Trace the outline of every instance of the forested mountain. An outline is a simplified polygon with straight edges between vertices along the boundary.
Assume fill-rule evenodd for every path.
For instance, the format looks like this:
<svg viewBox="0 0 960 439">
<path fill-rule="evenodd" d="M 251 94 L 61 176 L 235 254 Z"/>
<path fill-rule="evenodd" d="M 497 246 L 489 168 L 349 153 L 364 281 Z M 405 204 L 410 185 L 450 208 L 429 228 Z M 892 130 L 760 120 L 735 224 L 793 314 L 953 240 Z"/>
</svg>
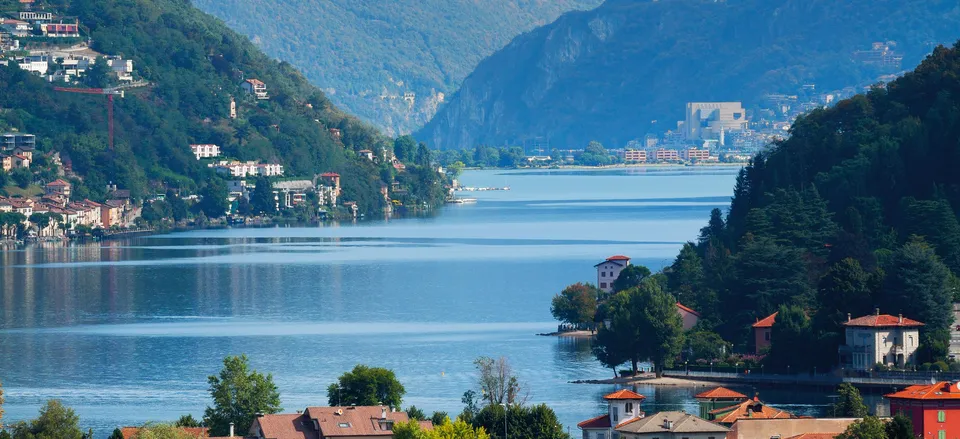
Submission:
<svg viewBox="0 0 960 439">
<path fill-rule="evenodd" d="M 355 200 L 365 212 L 377 211 L 385 205 L 380 185 L 392 183 L 393 168 L 358 157 L 353 151 L 392 149 L 392 140 L 334 106 L 290 64 L 275 61 L 217 19 L 180 0 L 133 0 L 125 1 L 74 0 L 42 2 L 37 5 L 79 18 L 84 35 L 93 39 L 93 50 L 133 60 L 136 71 L 151 86 L 127 90 L 125 97 L 116 99 L 116 149 L 112 152 L 107 150 L 106 115 L 103 97 L 55 92 L 52 84 L 16 67 L 16 62 L 0 70 L 0 129 L 16 129 L 37 134 L 40 153 L 60 152 L 81 178 L 75 196 L 102 199 L 108 181 L 131 190 L 135 198 L 170 188 L 196 193 L 199 188 L 219 179 L 191 155 L 190 143 L 214 143 L 221 146 L 225 156 L 245 160 L 280 161 L 285 167 L 286 175 L 310 178 L 321 172 L 338 172 L 342 175 L 343 201 Z M 239 87 L 244 78 L 257 78 L 265 83 L 271 99 L 257 101 Z M 228 115 L 231 96 L 237 100 L 238 116 L 235 120 Z M 340 138 L 330 133 L 333 128 L 340 129 Z"/>
<path fill-rule="evenodd" d="M 603 0 L 379 0 L 373 1 L 333 0 L 192 0 L 198 7 L 223 19 L 233 28 L 251 37 L 255 43 L 269 53 L 298 67 L 315 84 L 322 87 L 336 104 L 395 135 L 406 134 L 423 125 L 435 112 L 444 94 L 448 97 L 481 60 L 502 47 L 516 35 L 552 21 L 562 13 L 575 9 L 587 9 L 597 6 Z M 405 92 L 415 94 L 404 99 Z"/>
<path fill-rule="evenodd" d="M 567 13 L 551 24 L 518 37 L 503 49 L 483 61 L 437 114 L 416 136 L 437 148 L 450 149 L 486 145 L 519 144 L 526 139 L 540 138 L 559 148 L 584 147 L 591 139 L 616 147 L 651 131 L 664 132 L 681 119 L 686 101 L 743 101 L 749 108 L 767 93 L 795 94 L 802 84 L 816 84 L 817 90 L 833 90 L 860 83 L 870 83 L 882 73 L 874 66 L 853 61 L 855 51 L 870 49 L 872 42 L 895 41 L 905 69 L 913 67 L 938 43 L 950 43 L 960 36 L 960 4 L 947 0 L 853 0 L 840 2 L 828 0 L 738 0 L 716 1 L 694 0 L 651 1 L 609 0 L 592 11 Z"/>
<path fill-rule="evenodd" d="M 791 137 L 756 157 L 738 176 L 731 207 L 725 218 L 716 209 L 697 242 L 685 246 L 673 265 L 666 270 L 671 290 L 680 301 L 701 311 L 708 326 L 742 347 L 750 346 L 750 324 L 779 310 L 768 365 L 792 365 L 795 371 L 830 366 L 837 362 L 837 348 L 848 313 L 855 317 L 879 312 L 922 320 L 920 362 L 944 359 L 952 320 L 951 306 L 960 292 L 955 274 L 960 272 L 960 175 L 956 171 L 960 161 L 960 47 L 938 48 L 914 71 L 887 85 L 796 120 Z"/>
</svg>

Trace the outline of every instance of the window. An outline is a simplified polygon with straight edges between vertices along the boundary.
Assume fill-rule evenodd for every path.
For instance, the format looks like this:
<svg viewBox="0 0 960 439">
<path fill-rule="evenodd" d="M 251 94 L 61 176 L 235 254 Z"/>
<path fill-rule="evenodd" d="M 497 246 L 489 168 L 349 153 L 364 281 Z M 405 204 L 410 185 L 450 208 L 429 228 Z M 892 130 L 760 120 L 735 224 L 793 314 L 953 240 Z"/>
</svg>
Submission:
<svg viewBox="0 0 960 439">
<path fill-rule="evenodd" d="M 944 430 L 939 430 L 938 435 L 938 439 L 946 439 L 946 431 Z"/>
<path fill-rule="evenodd" d="M 601 277 L 606 277 L 606 272 L 602 271 L 601 272 Z"/>
<path fill-rule="evenodd" d="M 765 331 L 764 333 L 764 337 L 766 341 L 770 341 L 771 339 L 771 332 L 769 331 Z"/>
<path fill-rule="evenodd" d="M 596 439 L 605 439 L 605 433 L 601 432 L 598 432 L 596 435 Z"/>
<path fill-rule="evenodd" d="M 632 414 L 633 410 L 633 403 L 629 402 L 628 401 L 625 405 L 625 414 Z"/>
<path fill-rule="evenodd" d="M 613 406 L 611 416 L 612 414 L 612 419 L 614 423 L 618 423 L 619 422 L 619 418 L 618 414 L 619 410 L 618 411 L 619 407 L 615 406 Z"/>
<path fill-rule="evenodd" d="M 945 411 L 943 410 L 939 410 L 937 414 L 937 418 L 938 422 L 945 422 Z"/>
<path fill-rule="evenodd" d="M 589 436 L 589 432 L 585 430 L 582 433 L 582 439 L 590 439 Z"/>
<path fill-rule="evenodd" d="M 338 427 L 341 428 L 349 428 L 350 426 L 350 424 L 348 423 L 338 423 Z"/>
<path fill-rule="evenodd" d="M 603 282 L 600 283 L 600 288 L 607 288 L 607 283 Z"/>
</svg>

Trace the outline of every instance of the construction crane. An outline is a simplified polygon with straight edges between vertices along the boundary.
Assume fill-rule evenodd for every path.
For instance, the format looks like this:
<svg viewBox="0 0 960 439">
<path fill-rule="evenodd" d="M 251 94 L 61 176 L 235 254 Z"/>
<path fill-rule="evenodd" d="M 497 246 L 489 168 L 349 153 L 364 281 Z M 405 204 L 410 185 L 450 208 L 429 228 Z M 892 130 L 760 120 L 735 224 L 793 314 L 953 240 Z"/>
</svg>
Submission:
<svg viewBox="0 0 960 439">
<path fill-rule="evenodd" d="M 117 88 L 109 88 L 105 89 L 97 88 L 77 88 L 55 87 L 56 91 L 85 94 L 105 95 L 107 99 L 108 127 L 108 144 L 111 151 L 114 149 L 114 125 L 113 108 L 114 96 L 124 97 L 124 90 Z"/>
</svg>

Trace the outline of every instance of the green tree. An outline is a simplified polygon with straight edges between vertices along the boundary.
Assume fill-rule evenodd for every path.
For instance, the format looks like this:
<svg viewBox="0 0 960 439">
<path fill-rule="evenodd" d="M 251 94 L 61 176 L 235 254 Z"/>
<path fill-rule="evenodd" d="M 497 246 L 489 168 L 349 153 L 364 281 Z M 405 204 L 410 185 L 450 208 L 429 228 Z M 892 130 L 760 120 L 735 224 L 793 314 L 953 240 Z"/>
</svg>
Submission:
<svg viewBox="0 0 960 439">
<path fill-rule="evenodd" d="M 855 422 L 849 426 L 844 432 L 837 436 L 837 439 L 888 439 L 886 433 L 884 423 L 876 417 L 872 416 L 868 416 Z"/>
<path fill-rule="evenodd" d="M 505 357 L 501 357 L 496 360 L 488 357 L 479 357 L 474 362 L 479 374 L 478 381 L 484 399 L 491 405 L 522 403 L 525 399 L 523 392 L 523 387 L 517 376 L 513 374 L 512 368 Z"/>
<path fill-rule="evenodd" d="M 529 406 L 518 404 L 512 404 L 505 410 L 504 406 L 488 405 L 479 412 L 474 421 L 473 427 L 482 428 L 494 438 L 504 438 L 504 416 L 506 415 L 506 429 L 507 437 L 511 439 L 570 439 L 558 420 L 553 410 L 544 404 Z"/>
<path fill-rule="evenodd" d="M 116 427 L 108 438 L 109 439 L 124 439 L 124 437 L 121 429 Z"/>
<path fill-rule="evenodd" d="M 415 406 L 411 406 L 406 410 L 407 416 L 408 414 L 409 419 L 414 420 L 421 421 L 426 419 L 425 413 L 420 409 Z"/>
<path fill-rule="evenodd" d="M 224 216 L 229 208 L 228 193 L 226 186 L 220 178 L 211 178 L 201 190 L 199 194 L 201 198 L 198 206 L 203 213 L 209 218 L 219 218 Z"/>
<path fill-rule="evenodd" d="M 329 406 L 370 406 L 385 405 L 396 408 L 401 406 L 402 398 L 406 392 L 404 387 L 397 379 L 393 371 L 388 369 L 361 365 L 356 365 L 353 370 L 345 373 L 340 376 L 337 383 L 330 384 L 327 390 Z"/>
<path fill-rule="evenodd" d="M 29 169 L 20 167 L 13 170 L 11 174 L 11 178 L 16 184 L 16 185 L 22 189 L 26 189 L 33 181 L 33 175 Z"/>
<path fill-rule="evenodd" d="M 845 258 L 831 267 L 819 283 L 817 295 L 818 308 L 816 316 L 816 326 L 820 329 L 826 331 L 840 331 L 842 323 L 846 321 L 847 314 L 858 316 L 866 315 L 870 310 L 872 302 L 872 294 L 870 286 L 870 275 L 862 269 L 860 264 L 857 260 L 850 258 Z"/>
<path fill-rule="evenodd" d="M 475 391 L 471 390 L 466 390 L 462 396 L 461 401 L 464 405 L 464 409 L 458 417 L 457 419 L 472 424 L 474 419 L 479 412 L 480 408 L 478 403 L 479 399 L 477 396 Z"/>
<path fill-rule="evenodd" d="M 893 416 L 892 420 L 887 423 L 885 427 L 887 439 L 915 439 L 914 431 L 911 419 L 902 413 L 897 413 Z"/>
<path fill-rule="evenodd" d="M 552 299 L 551 309 L 551 313 L 557 320 L 581 327 L 585 325 L 592 325 L 597 306 L 597 300 L 600 292 L 597 288 L 590 284 L 577 283 L 567 287 L 559 294 Z"/>
<path fill-rule="evenodd" d="M 719 334 L 710 331 L 698 330 L 689 333 L 685 335 L 685 347 L 684 352 L 688 355 L 688 359 L 697 360 L 701 359 L 708 360 L 723 359 L 725 354 L 731 352 L 731 345 L 720 337 Z"/>
<path fill-rule="evenodd" d="M 112 72 L 112 68 L 108 65 L 105 57 L 100 56 L 96 58 L 94 64 L 87 69 L 83 77 L 83 82 L 90 87 L 95 88 L 106 88 L 111 84 L 111 80 L 110 76 Z"/>
<path fill-rule="evenodd" d="M 613 291 L 616 292 L 623 291 L 632 288 L 638 287 L 642 284 L 643 280 L 651 276 L 651 271 L 645 266 L 633 264 L 634 265 L 629 265 L 622 270 L 612 285 Z"/>
<path fill-rule="evenodd" d="M 40 409 L 39 417 L 29 422 L 21 421 L 13 426 L 13 439 L 44 439 L 48 438 L 65 439 L 82 439 L 84 435 L 79 426 L 79 418 L 72 409 L 65 406 L 58 400 L 50 400 Z"/>
<path fill-rule="evenodd" d="M 398 439 L 490 439 L 490 437 L 482 427 L 475 428 L 460 419 L 454 422 L 445 422 L 438 424 L 434 424 L 434 428 L 425 430 L 416 422 L 411 420 L 410 422 L 398 423 L 393 427 L 393 438 Z"/>
<path fill-rule="evenodd" d="M 836 417 L 862 418 L 869 415 L 868 409 L 861 396 L 859 390 L 855 387 L 848 383 L 841 383 L 837 390 L 839 397 L 832 407 L 832 414 Z"/>
<path fill-rule="evenodd" d="M 594 354 L 600 353 L 608 357 L 603 363 L 609 367 L 615 367 L 607 361 L 625 358 L 630 360 L 634 374 L 638 372 L 639 360 L 650 358 L 658 374 L 679 354 L 683 344 L 682 320 L 676 308 L 676 300 L 670 295 L 662 291 L 660 285 L 652 278 L 647 278 L 639 287 L 617 293 L 607 303 L 607 317 L 611 324 L 600 329 L 596 340 Z M 603 360 L 599 354 L 597 358 Z"/>
<path fill-rule="evenodd" d="M 272 189 L 272 185 L 268 178 L 264 176 L 259 176 L 256 181 L 256 185 L 250 196 L 250 202 L 253 214 L 274 214 L 277 210 L 277 203 Z"/>
<path fill-rule="evenodd" d="M 438 426 L 449 422 L 449 417 L 447 413 L 443 411 L 435 411 L 431 417 L 431 421 L 434 426 Z"/>
<path fill-rule="evenodd" d="M 795 305 L 791 306 L 781 305 L 778 312 L 775 323 L 771 329 L 771 336 L 772 342 L 769 354 L 765 359 L 766 364 L 777 370 L 788 371 L 788 365 L 791 372 L 798 372 L 808 370 L 812 367 L 811 350 L 814 345 L 813 335 L 809 319 L 802 308 Z"/>
<path fill-rule="evenodd" d="M 165 201 L 169 206 L 170 210 L 170 214 L 177 223 L 188 218 L 188 209 L 185 201 L 172 190 L 168 190 L 165 197 Z"/>
<path fill-rule="evenodd" d="M 948 330 L 952 321 L 951 306 L 952 294 L 947 288 L 946 282 L 949 271 L 929 245 L 915 237 L 898 249 L 884 269 L 886 273 L 884 285 L 878 300 L 880 308 L 899 313 L 925 323 L 924 331 Z"/>
<path fill-rule="evenodd" d="M 233 422 L 236 431 L 248 431 L 257 413 L 272 414 L 280 412 L 280 396 L 271 374 L 265 375 L 255 370 L 250 370 L 247 355 L 229 356 L 223 360 L 223 367 L 218 376 L 208 376 L 209 391 L 213 400 L 213 407 L 208 406 L 205 410 L 203 424 L 208 427 L 211 436 L 228 436 L 229 426 Z"/>
<path fill-rule="evenodd" d="M 202 427 L 202 423 L 194 418 L 191 414 L 187 414 L 180 416 L 173 426 L 180 427 L 184 427 L 193 428 Z"/>
<path fill-rule="evenodd" d="M 409 135 L 404 135 L 396 139 L 394 143 L 394 154 L 398 160 L 405 163 L 414 161 L 417 148 L 417 144 L 416 139 Z"/>
<path fill-rule="evenodd" d="M 182 429 L 182 427 L 168 424 L 148 424 L 139 428 L 132 439 L 194 439 L 196 436 Z"/>
</svg>

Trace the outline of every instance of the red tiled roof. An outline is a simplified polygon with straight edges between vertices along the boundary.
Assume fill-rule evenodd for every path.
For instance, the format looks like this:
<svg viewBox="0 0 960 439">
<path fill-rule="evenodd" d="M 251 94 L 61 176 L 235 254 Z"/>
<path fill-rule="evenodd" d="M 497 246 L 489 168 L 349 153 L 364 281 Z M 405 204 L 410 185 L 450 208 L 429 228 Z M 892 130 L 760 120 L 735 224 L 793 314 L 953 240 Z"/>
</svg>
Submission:
<svg viewBox="0 0 960 439">
<path fill-rule="evenodd" d="M 623 260 L 629 260 L 631 259 L 627 256 L 621 255 L 613 255 L 615 256 L 608 257 L 606 260 L 610 261 Z"/>
<path fill-rule="evenodd" d="M 623 389 L 607 395 L 603 397 L 606 400 L 640 400 L 645 399 L 645 397 L 632 391 L 625 389 Z"/>
<path fill-rule="evenodd" d="M 921 322 L 900 316 L 894 316 L 886 314 L 875 314 L 852 319 L 843 323 L 844 326 L 859 327 L 916 327 L 925 325 Z"/>
<path fill-rule="evenodd" d="M 754 398 L 754 399 L 711 411 L 709 413 L 715 416 L 713 422 L 724 424 L 732 424 L 739 419 L 779 419 L 794 418 L 795 416 L 790 413 L 767 406 Z"/>
<path fill-rule="evenodd" d="M 308 407 L 304 413 L 312 420 L 318 421 L 321 434 L 323 438 L 350 436 L 392 436 L 392 429 L 381 428 L 380 420 L 383 412 L 380 406 L 357 406 L 355 407 Z M 385 418 L 396 423 L 409 421 L 406 412 L 392 412 L 388 410 Z"/>
<path fill-rule="evenodd" d="M 261 435 L 254 430 L 257 426 L 265 439 L 318 439 L 317 431 L 313 429 L 312 422 L 309 417 L 303 414 L 273 414 L 261 416 L 256 419 L 251 427 L 250 435 Z"/>
<path fill-rule="evenodd" d="M 960 386 L 956 384 L 951 385 L 951 382 L 940 382 L 930 385 L 918 385 L 910 386 L 900 391 L 885 395 L 883 397 L 891 399 L 928 400 L 956 400 L 960 399 Z"/>
<path fill-rule="evenodd" d="M 786 439 L 834 439 L 843 432 L 838 432 L 836 433 L 805 433 L 798 435 L 792 436 Z"/>
<path fill-rule="evenodd" d="M 331 172 L 327 172 L 322 174 L 321 173 L 321 177 L 339 177 L 341 176 L 337 173 Z"/>
<path fill-rule="evenodd" d="M 208 438 L 208 429 L 203 427 L 180 427 L 180 430 L 192 437 L 198 438 Z M 124 439 L 130 439 L 136 437 L 137 433 L 140 431 L 141 427 L 122 427 L 121 432 Z"/>
<path fill-rule="evenodd" d="M 52 187 L 63 187 L 70 186 L 70 183 L 62 179 L 58 179 L 51 182 L 49 183 L 45 186 Z"/>
<path fill-rule="evenodd" d="M 768 328 L 772 327 L 775 322 L 778 312 L 774 312 L 774 313 L 770 315 L 763 319 L 759 320 L 751 326 L 754 328 Z"/>
<path fill-rule="evenodd" d="M 747 396 L 735 391 L 722 387 L 718 387 L 713 389 L 705 391 L 699 394 L 695 395 L 695 399 L 747 399 Z"/>
<path fill-rule="evenodd" d="M 578 423 L 577 426 L 582 429 L 606 429 L 611 427 L 611 423 L 609 415 L 603 415 Z"/>
<path fill-rule="evenodd" d="M 678 308 L 687 312 L 693 314 L 698 317 L 701 317 L 700 313 L 684 305 L 679 302 L 676 303 L 676 304 Z"/>
<path fill-rule="evenodd" d="M 265 85 L 263 82 L 257 79 L 253 78 L 249 79 L 247 79 L 246 82 L 256 86 L 260 86 Z"/>
</svg>

